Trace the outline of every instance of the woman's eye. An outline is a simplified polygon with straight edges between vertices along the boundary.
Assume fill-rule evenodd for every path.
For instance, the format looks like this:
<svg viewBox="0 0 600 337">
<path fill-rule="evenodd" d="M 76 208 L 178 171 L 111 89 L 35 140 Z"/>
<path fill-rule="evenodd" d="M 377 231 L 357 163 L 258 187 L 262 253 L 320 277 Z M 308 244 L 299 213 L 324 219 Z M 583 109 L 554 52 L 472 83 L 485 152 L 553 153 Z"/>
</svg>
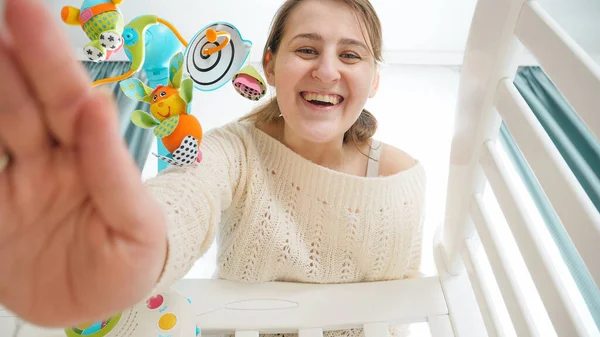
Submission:
<svg viewBox="0 0 600 337">
<path fill-rule="evenodd" d="M 309 48 L 300 48 L 302 49 L 298 49 L 297 52 L 305 54 L 315 55 L 318 53 L 314 50 Z"/>
<path fill-rule="evenodd" d="M 361 57 L 355 54 L 349 53 L 343 53 L 345 54 L 340 55 L 344 58 L 355 60 L 359 60 L 360 58 Z"/>
</svg>

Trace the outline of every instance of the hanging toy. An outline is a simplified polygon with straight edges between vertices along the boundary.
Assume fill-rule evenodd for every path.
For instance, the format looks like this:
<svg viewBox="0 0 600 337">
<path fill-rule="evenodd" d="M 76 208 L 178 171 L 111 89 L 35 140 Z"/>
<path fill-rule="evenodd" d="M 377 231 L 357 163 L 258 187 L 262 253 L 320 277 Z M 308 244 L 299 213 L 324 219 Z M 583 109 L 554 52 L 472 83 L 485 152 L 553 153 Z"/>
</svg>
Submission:
<svg viewBox="0 0 600 337">
<path fill-rule="evenodd" d="M 139 79 L 128 79 L 120 83 L 121 89 L 129 98 L 150 104 L 150 114 L 139 109 L 133 112 L 131 119 L 134 124 L 144 129 L 154 129 L 154 135 L 159 138 L 167 151 L 167 155 L 153 154 L 158 158 L 170 164 L 178 166 L 189 165 L 202 160 L 202 154 L 200 149 L 203 133 L 200 123 L 193 115 L 189 114 L 193 93 L 193 83 L 191 79 L 187 78 L 183 80 L 183 53 L 178 53 L 172 58 L 169 69 L 169 82 L 167 86 L 160 85 L 153 89 L 145 85 Z"/>
<path fill-rule="evenodd" d="M 266 94 L 267 90 L 265 82 L 261 76 L 255 68 L 251 65 L 248 65 L 235 74 L 232 80 L 232 83 L 236 91 L 242 96 L 250 100 L 257 101 L 263 97 Z"/>
<path fill-rule="evenodd" d="M 167 86 L 169 81 L 169 65 L 172 58 L 185 47 L 189 44 L 180 34 L 174 26 L 167 21 L 155 15 L 142 15 L 135 18 L 123 28 L 123 45 L 125 53 L 131 62 L 130 70 L 123 74 L 118 76 L 95 81 L 92 86 L 121 81 L 127 79 L 136 73 L 144 70 L 147 76 L 150 86 L 155 87 L 159 85 Z"/>
<path fill-rule="evenodd" d="M 205 27 L 198 32 L 190 42 L 186 50 L 186 54 L 185 63 L 186 69 L 194 83 L 195 88 L 201 91 L 213 91 L 218 89 L 230 81 L 238 71 L 242 68 L 248 57 L 253 44 L 247 40 L 243 40 L 239 31 L 236 27 L 228 23 L 222 22 L 216 22 Z"/>
<path fill-rule="evenodd" d="M 124 19 L 117 7 L 124 0 L 84 0 L 81 8 L 66 6 L 62 8 L 61 15 L 62 21 L 69 25 L 81 26 L 84 31 L 91 41 L 83 47 L 84 54 L 90 61 L 99 62 L 109 60 L 113 54 L 119 51 L 123 45 L 122 33 L 124 28 Z"/>
</svg>

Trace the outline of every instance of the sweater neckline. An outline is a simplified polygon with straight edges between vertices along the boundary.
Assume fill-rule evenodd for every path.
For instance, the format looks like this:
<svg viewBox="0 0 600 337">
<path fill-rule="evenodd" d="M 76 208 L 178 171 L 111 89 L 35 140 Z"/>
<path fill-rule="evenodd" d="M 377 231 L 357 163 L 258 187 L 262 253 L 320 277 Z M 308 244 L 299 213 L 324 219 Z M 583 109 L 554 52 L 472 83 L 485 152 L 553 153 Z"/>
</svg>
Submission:
<svg viewBox="0 0 600 337">
<path fill-rule="evenodd" d="M 345 181 L 352 180 L 358 182 L 392 183 L 398 180 L 411 179 L 424 174 L 424 168 L 421 162 L 417 158 L 415 164 L 409 168 L 392 175 L 372 177 L 354 175 L 337 171 L 315 163 L 303 157 L 286 146 L 268 134 L 261 130 L 251 121 L 241 122 L 246 124 L 254 134 L 259 139 L 264 143 L 267 150 L 279 152 L 283 161 L 296 165 L 304 170 L 309 170 L 311 173 L 320 175 L 324 174 L 329 175 L 333 178 L 339 178 Z"/>
</svg>

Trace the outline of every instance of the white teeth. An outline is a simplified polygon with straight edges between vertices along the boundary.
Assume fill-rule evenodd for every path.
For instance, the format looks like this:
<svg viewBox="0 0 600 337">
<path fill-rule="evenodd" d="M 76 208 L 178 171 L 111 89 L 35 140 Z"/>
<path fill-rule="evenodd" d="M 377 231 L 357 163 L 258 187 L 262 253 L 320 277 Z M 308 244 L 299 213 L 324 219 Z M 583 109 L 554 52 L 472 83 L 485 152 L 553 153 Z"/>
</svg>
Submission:
<svg viewBox="0 0 600 337">
<path fill-rule="evenodd" d="M 303 98 L 308 101 L 317 101 L 330 103 L 334 105 L 338 104 L 341 98 L 337 95 L 325 95 L 313 93 L 303 93 Z"/>
</svg>

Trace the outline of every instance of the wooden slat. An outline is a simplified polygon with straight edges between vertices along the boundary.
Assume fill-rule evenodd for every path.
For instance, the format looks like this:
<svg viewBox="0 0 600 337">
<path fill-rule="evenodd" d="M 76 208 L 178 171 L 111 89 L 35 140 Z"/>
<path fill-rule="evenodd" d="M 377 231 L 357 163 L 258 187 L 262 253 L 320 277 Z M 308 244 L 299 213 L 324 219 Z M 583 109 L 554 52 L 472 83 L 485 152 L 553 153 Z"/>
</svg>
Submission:
<svg viewBox="0 0 600 337">
<path fill-rule="evenodd" d="M 537 178 L 575 246 L 587 267 L 596 284 L 600 286 L 600 265 L 597 261 L 600 251 L 598 244 L 600 240 L 600 215 L 591 201 L 535 116 L 514 85 L 510 80 L 503 80 L 498 88 L 496 106 L 510 132 Z M 600 90 L 596 96 L 600 97 Z"/>
<path fill-rule="evenodd" d="M 519 16 L 524 0 L 478 0 L 474 13 L 465 50 L 464 63 L 461 69 L 454 127 L 450 156 L 447 193 L 442 238 L 447 269 L 453 275 L 457 275 L 461 264 L 460 257 L 464 241 L 473 234 L 473 229 L 469 222 L 468 209 L 472 193 L 481 192 L 486 182 L 477 164 L 482 144 L 486 139 L 493 139 L 497 136 L 501 120 L 493 108 L 495 88 L 500 79 L 514 76 L 518 66 L 513 58 L 521 47 L 517 38 L 514 34 L 514 28 Z"/>
<path fill-rule="evenodd" d="M 441 316 L 433 316 L 428 319 L 431 335 L 433 337 L 454 337 L 455 335 L 449 318 L 446 314 Z"/>
<path fill-rule="evenodd" d="M 441 243 L 441 229 L 439 226 L 434 235 L 434 259 L 442 288 L 447 302 L 450 320 L 456 336 L 465 337 L 477 337 L 486 336 L 486 328 L 471 284 L 469 280 L 469 275 L 465 268 L 463 259 L 459 259 L 460 267 L 456 276 L 449 273 L 443 258 L 443 246 Z"/>
<path fill-rule="evenodd" d="M 501 247 L 502 240 L 495 229 L 483 204 L 480 195 L 474 195 L 471 206 L 471 216 L 487 255 L 494 275 L 516 332 L 518 336 L 540 336 L 540 335 L 532 317 L 528 310 L 525 298 L 519 286 L 518 278 L 514 273 L 510 267 L 510 262 L 506 254 L 506 248 Z"/>
<path fill-rule="evenodd" d="M 487 332 L 488 337 L 501 337 L 505 336 L 504 330 L 498 316 L 496 308 L 493 303 L 489 289 L 483 279 L 483 274 L 480 265 L 475 257 L 476 253 L 472 243 L 470 240 L 465 241 L 465 246 L 462 255 L 465 266 L 468 273 L 470 282 L 473 288 Z"/>
<path fill-rule="evenodd" d="M 235 333 L 235 337 L 259 337 L 259 332 L 257 331 L 236 331 Z"/>
<path fill-rule="evenodd" d="M 65 333 L 63 329 L 52 329 L 42 328 L 32 325 L 26 323 L 22 321 L 16 319 L 12 319 L 16 323 L 13 328 L 6 330 L 2 325 L 3 318 L 0 318 L 0 336 L 3 337 L 66 337 Z M 14 330 L 16 328 L 18 332 Z"/>
<path fill-rule="evenodd" d="M 515 33 L 522 43 L 534 56 L 549 77 L 581 117 L 596 137 L 600 140 L 600 114 L 598 110 L 600 104 L 600 67 L 557 23 L 540 5 L 537 1 L 526 1 L 516 26 Z M 590 32 L 590 34 L 597 34 L 597 32 Z"/>
<path fill-rule="evenodd" d="M 298 337 L 323 337 L 323 329 L 321 328 L 314 328 L 312 329 L 300 329 L 298 333 Z"/>
<path fill-rule="evenodd" d="M 15 333 L 15 329 L 17 329 L 17 319 L 13 317 L 4 317 L 0 316 L 0 336 L 13 336 Z"/>
<path fill-rule="evenodd" d="M 385 323 L 369 323 L 364 325 L 363 330 L 364 328 L 364 336 L 367 337 L 389 337 L 389 325 Z"/>
<path fill-rule="evenodd" d="M 586 336 L 587 332 L 581 318 L 577 316 L 576 310 L 548 255 L 544 251 L 544 247 L 534 229 L 523 203 L 510 179 L 508 174 L 498 155 L 493 142 L 487 141 L 484 148 L 485 150 L 480 160 L 482 166 L 513 235 L 546 309 L 558 336 Z"/>
<path fill-rule="evenodd" d="M 343 284 L 317 284 L 274 282 L 248 284 L 224 280 L 204 279 L 184 279 L 175 284 L 175 288 L 190 297 L 195 312 L 199 313 L 196 322 L 205 334 L 226 334 L 240 329 L 261 331 L 261 333 L 296 333 L 301 327 L 321 327 L 324 331 L 341 329 L 360 328 L 365 324 L 373 322 L 386 322 L 391 325 L 425 322 L 429 316 L 448 313 L 438 277 L 425 277 L 423 278 L 392 281 Z"/>
</svg>

